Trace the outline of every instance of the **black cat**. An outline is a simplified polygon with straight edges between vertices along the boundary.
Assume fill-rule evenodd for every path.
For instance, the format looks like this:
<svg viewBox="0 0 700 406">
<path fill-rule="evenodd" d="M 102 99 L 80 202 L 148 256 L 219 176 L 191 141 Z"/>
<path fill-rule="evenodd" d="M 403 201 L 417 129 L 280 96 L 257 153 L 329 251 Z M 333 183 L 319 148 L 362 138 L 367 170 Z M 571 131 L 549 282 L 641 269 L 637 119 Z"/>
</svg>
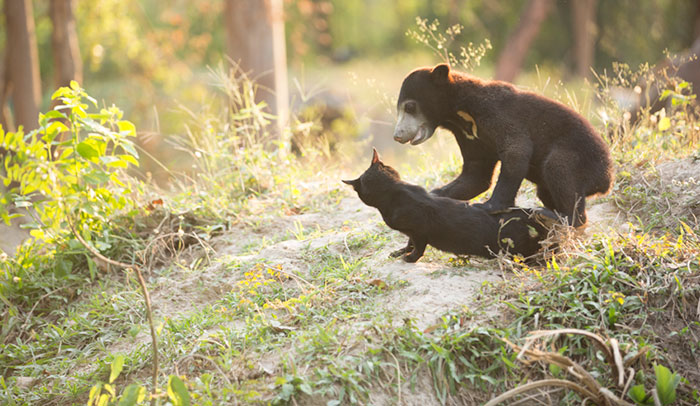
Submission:
<svg viewBox="0 0 700 406">
<path fill-rule="evenodd" d="M 371 165 L 358 179 L 343 182 L 353 186 L 362 201 L 367 205 L 377 208 L 388 226 L 407 235 L 410 240 L 405 248 L 396 252 L 395 256 L 404 255 L 403 259 L 408 262 L 416 262 L 424 253 L 427 243 L 438 249 L 460 255 L 477 255 L 488 258 L 503 250 L 513 254 L 529 256 L 540 250 L 540 241 L 546 238 L 550 227 L 558 220 L 555 213 L 545 208 L 535 209 L 513 208 L 501 213 L 489 214 L 486 210 L 470 205 L 466 202 L 438 196 L 428 193 L 424 188 L 401 181 L 398 172 L 380 160 L 375 149 Z"/>
</svg>

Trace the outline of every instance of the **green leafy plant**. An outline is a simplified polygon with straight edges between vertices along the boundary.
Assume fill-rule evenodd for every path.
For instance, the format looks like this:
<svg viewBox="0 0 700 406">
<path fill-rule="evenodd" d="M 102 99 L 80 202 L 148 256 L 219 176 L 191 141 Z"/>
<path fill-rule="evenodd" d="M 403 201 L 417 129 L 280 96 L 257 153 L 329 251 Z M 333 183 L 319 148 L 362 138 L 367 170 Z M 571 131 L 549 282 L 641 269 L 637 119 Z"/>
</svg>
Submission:
<svg viewBox="0 0 700 406">
<path fill-rule="evenodd" d="M 143 402 L 146 397 L 146 392 L 145 388 L 139 385 L 133 384 L 126 387 L 120 396 L 117 396 L 117 391 L 115 381 L 119 376 L 123 370 L 125 358 L 121 353 L 115 356 L 110 365 L 110 374 L 109 383 L 99 382 L 92 387 L 89 394 L 87 406 L 103 406 L 116 404 L 119 406 L 132 406 Z"/>
<path fill-rule="evenodd" d="M 122 111 L 114 106 L 95 112 L 89 112 L 89 105 L 97 106 L 97 102 L 84 91 L 76 82 L 72 81 L 70 87 L 62 87 L 53 94 L 52 99 L 61 102 L 55 109 L 39 116 L 39 128 L 26 134 L 22 130 L 6 133 L 0 129 L 0 145 L 9 152 L 4 157 L 5 173 L 1 179 L 9 191 L 2 197 L 4 203 L 14 202 L 15 207 L 29 209 L 31 233 L 36 239 L 58 244 L 67 236 L 67 230 L 102 232 L 102 240 L 94 242 L 94 246 L 101 252 L 109 247 L 106 225 L 114 214 L 134 206 L 132 185 L 124 181 L 124 172 L 131 166 L 138 166 L 138 154 L 130 138 L 135 136 L 135 127 L 131 122 L 122 119 Z M 1 205 L 0 214 L 6 223 L 19 214 L 9 212 L 6 205 Z M 86 239 L 90 240 L 90 235 L 86 234 Z"/>
<path fill-rule="evenodd" d="M 673 404 L 676 400 L 676 389 L 682 378 L 677 374 L 672 372 L 666 367 L 662 365 L 655 365 L 654 368 L 656 380 L 655 390 L 647 394 L 643 384 L 636 385 L 630 388 L 628 395 L 637 405 L 649 405 L 660 404 L 664 406 Z M 655 396 L 658 400 L 658 402 L 655 401 Z"/>
</svg>

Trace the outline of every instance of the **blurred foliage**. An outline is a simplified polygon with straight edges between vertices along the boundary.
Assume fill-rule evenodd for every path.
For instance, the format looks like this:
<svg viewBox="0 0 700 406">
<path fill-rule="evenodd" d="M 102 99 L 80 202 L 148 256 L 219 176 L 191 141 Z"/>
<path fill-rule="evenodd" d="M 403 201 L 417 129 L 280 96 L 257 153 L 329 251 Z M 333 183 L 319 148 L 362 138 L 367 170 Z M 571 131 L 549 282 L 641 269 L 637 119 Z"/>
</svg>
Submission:
<svg viewBox="0 0 700 406">
<path fill-rule="evenodd" d="M 447 26 L 460 24 L 465 27 L 453 43 L 456 48 L 469 42 L 481 42 L 488 37 L 496 51 L 486 56 L 493 62 L 520 18 L 526 0 L 502 2 L 482 0 L 433 0 L 429 1 L 407 0 L 398 2 L 385 0 L 350 2 L 338 0 L 286 0 L 288 53 L 292 63 L 320 58 L 341 61 L 356 54 L 377 57 L 421 48 L 404 34 L 415 26 L 415 17 L 422 17 L 432 21 L 436 18 Z M 624 61 L 633 65 L 660 59 L 662 50 L 681 51 L 693 42 L 693 26 L 697 5 L 692 2 L 681 2 L 669 0 L 654 0 L 645 2 L 601 0 L 598 4 L 597 23 L 596 70 L 608 67 L 614 61 Z M 558 2 L 544 23 L 528 55 L 528 64 L 560 64 L 563 59 L 567 65 L 571 64 L 571 7 L 569 2 Z"/>
<path fill-rule="evenodd" d="M 168 2 L 149 0 L 76 0 L 76 17 L 81 54 L 84 65 L 83 85 L 98 101 L 107 100 L 120 106 L 140 130 L 138 145 L 162 147 L 161 141 L 142 139 L 161 134 L 181 134 L 185 121 L 178 111 L 181 104 L 193 110 L 209 99 L 207 67 L 216 66 L 224 60 L 225 34 L 221 18 L 224 0 L 199 0 Z M 366 1 L 316 0 L 284 0 L 288 65 L 296 73 L 331 63 L 340 64 L 351 60 L 388 61 L 395 56 L 411 56 L 417 61 L 425 61 L 426 47 L 409 34 L 416 31 L 416 18 L 429 22 L 440 21 L 443 28 L 461 26 L 446 45 L 445 54 L 461 55 L 461 48 L 471 43 L 480 44 L 490 41 L 493 50 L 483 53 L 481 75 L 489 76 L 488 68 L 495 62 L 519 19 L 526 1 L 446 0 L 380 0 Z M 597 12 L 596 71 L 607 69 L 617 60 L 634 67 L 644 62 L 654 63 L 662 59 L 664 50 L 679 52 L 689 47 L 693 39 L 698 3 L 667 0 L 632 1 L 599 0 Z M 570 2 L 558 1 L 543 25 L 528 54 L 525 66 L 539 68 L 556 76 L 569 71 L 573 64 Z M 50 94 L 54 90 L 49 1 L 33 0 L 44 99 L 41 111 L 50 109 Z M 5 30 L 0 28 L 0 54 L 5 48 Z M 353 86 L 343 81 L 336 84 L 336 88 Z M 144 169 L 151 172 L 155 169 L 147 164 Z M 173 158 L 158 156 L 164 160 Z"/>
</svg>

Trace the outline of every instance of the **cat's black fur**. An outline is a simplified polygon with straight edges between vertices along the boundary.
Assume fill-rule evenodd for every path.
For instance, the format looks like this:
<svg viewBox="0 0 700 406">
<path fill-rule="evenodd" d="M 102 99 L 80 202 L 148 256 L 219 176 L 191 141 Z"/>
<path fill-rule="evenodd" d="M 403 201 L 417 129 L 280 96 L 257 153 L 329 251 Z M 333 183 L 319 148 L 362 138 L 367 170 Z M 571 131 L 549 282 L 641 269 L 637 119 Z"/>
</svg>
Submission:
<svg viewBox="0 0 700 406">
<path fill-rule="evenodd" d="M 427 244 L 441 250 L 460 255 L 476 255 L 484 257 L 492 257 L 501 250 L 529 257 L 541 249 L 539 242 L 547 237 L 549 227 L 557 220 L 555 213 L 547 209 L 533 209 L 513 208 L 504 213 L 490 214 L 485 210 L 454 199 L 436 196 L 427 192 L 424 188 L 401 181 L 398 173 L 380 160 L 375 149 L 371 165 L 358 179 L 344 182 L 353 186 L 362 201 L 367 205 L 377 208 L 388 226 L 407 235 L 409 240 L 403 259 L 408 262 L 416 262 L 424 253 Z"/>
</svg>

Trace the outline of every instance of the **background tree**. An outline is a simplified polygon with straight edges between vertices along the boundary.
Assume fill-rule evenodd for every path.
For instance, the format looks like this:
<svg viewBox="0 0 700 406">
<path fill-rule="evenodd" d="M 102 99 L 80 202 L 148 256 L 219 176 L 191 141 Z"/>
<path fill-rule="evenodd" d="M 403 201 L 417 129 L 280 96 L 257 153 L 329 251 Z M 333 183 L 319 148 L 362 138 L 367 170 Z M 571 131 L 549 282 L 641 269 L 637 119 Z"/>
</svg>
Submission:
<svg viewBox="0 0 700 406">
<path fill-rule="evenodd" d="M 36 41 L 32 4 L 31 0 L 4 1 L 4 8 L 6 31 L 6 78 L 4 92 L 8 94 L 13 102 L 14 114 L 14 121 L 17 126 L 24 126 L 25 130 L 30 130 L 37 127 L 41 90 L 38 53 Z"/>
<path fill-rule="evenodd" d="M 53 27 L 51 39 L 54 65 L 54 88 L 58 88 L 64 86 L 69 86 L 71 79 L 83 84 L 83 71 L 74 14 L 75 6 L 75 0 L 51 0 L 49 11 Z"/>
<path fill-rule="evenodd" d="M 583 77 L 588 77 L 591 73 L 591 68 L 594 64 L 595 40 L 597 33 L 597 28 L 595 19 L 597 0 L 576 0 L 571 3 L 571 9 L 573 36 L 574 70 L 577 75 Z"/>
<path fill-rule="evenodd" d="M 495 79 L 507 81 L 512 81 L 516 78 L 520 71 L 526 55 L 533 41 L 540 30 L 542 24 L 549 13 L 553 4 L 552 0 L 529 0 L 526 5 L 521 15 L 520 22 L 516 28 L 511 34 L 499 57 L 495 72 Z"/>
<path fill-rule="evenodd" d="M 224 8 L 224 23 L 226 34 L 228 55 L 234 61 L 238 62 L 243 71 L 250 73 L 260 86 L 259 97 L 267 103 L 272 113 L 279 117 L 278 122 L 280 129 L 285 125 L 288 112 L 288 96 L 285 40 L 284 35 L 283 9 L 281 0 L 226 0 Z"/>
<path fill-rule="evenodd" d="M 0 53 L 0 125 L 5 129 L 13 129 L 14 126 L 11 120 L 12 118 L 8 107 L 6 101 L 9 90 L 8 86 L 9 84 L 9 80 L 8 73 L 6 69 L 7 63 L 5 53 Z"/>
</svg>

